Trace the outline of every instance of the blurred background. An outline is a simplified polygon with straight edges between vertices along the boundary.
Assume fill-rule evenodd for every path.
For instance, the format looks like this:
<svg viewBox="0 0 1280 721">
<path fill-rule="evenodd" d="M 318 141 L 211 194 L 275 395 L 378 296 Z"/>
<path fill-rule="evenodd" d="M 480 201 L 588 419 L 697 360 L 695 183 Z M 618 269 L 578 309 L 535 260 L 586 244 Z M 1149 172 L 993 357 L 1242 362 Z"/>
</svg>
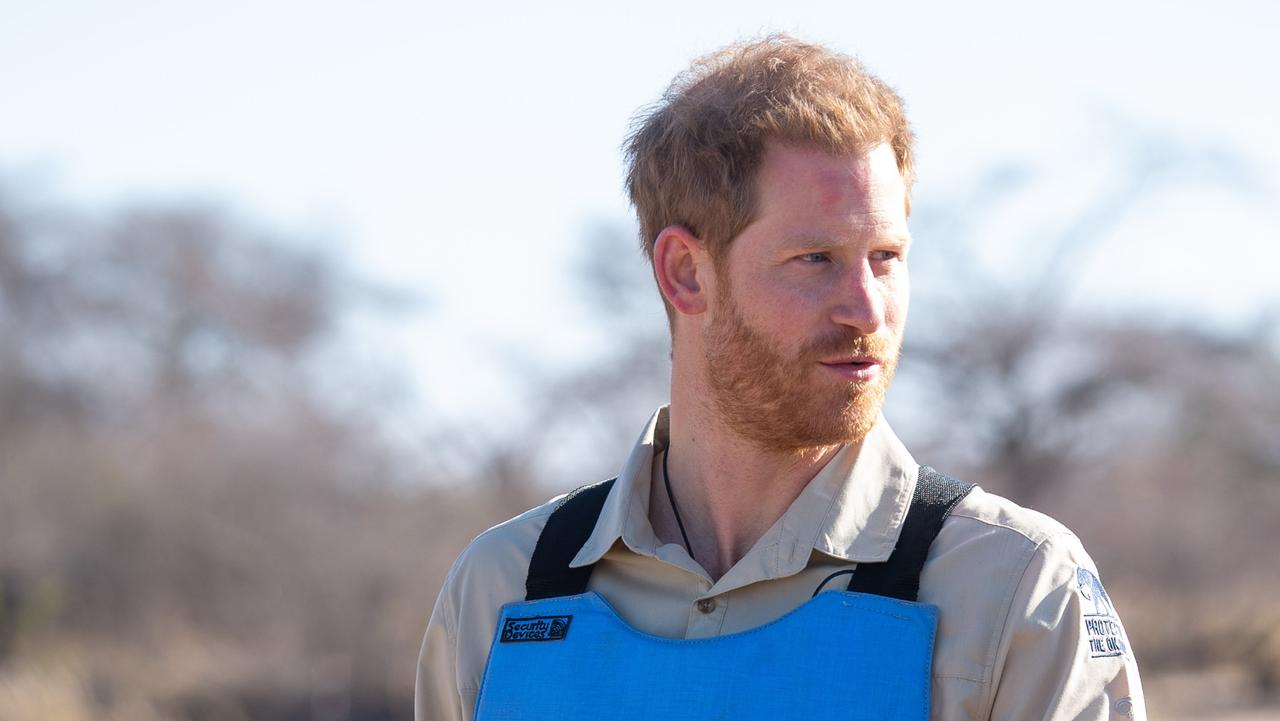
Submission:
<svg viewBox="0 0 1280 721">
<path fill-rule="evenodd" d="M 4 3 L 0 32 L 0 721 L 408 720 L 417 648 L 445 570 L 479 531 L 559 492 L 613 475 L 667 386 L 666 324 L 621 189 L 620 145 L 633 112 L 652 101 L 692 57 L 747 35 L 786 30 L 856 55 L 903 94 L 920 140 L 913 231 L 914 304 L 904 358 L 885 413 L 918 459 L 1057 517 L 1082 536 L 1128 626 L 1155 719 L 1280 719 L 1280 292 L 1280 100 L 1273 77 L 1280 66 L 1280 4 L 1258 0 L 1111 4 L 939 3 L 898 7 L 858 3 L 654 2 L 641 5 L 481 3 L 72 3 Z"/>
</svg>

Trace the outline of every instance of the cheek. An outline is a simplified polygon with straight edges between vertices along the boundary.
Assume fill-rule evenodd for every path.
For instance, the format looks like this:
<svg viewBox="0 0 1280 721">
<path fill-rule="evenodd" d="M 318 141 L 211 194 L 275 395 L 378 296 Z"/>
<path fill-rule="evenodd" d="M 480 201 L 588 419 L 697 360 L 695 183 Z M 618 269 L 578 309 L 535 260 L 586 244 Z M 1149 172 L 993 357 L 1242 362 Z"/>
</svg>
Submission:
<svg viewBox="0 0 1280 721">
<path fill-rule="evenodd" d="M 820 311 L 828 305 L 837 290 L 832 284 L 819 280 L 814 280 L 807 283 L 798 283 L 788 288 L 785 297 L 790 309 L 797 312 Z"/>
<path fill-rule="evenodd" d="M 815 274 L 807 276 L 791 269 L 780 271 L 772 270 L 747 278 L 750 296 L 739 299 L 753 304 L 753 309 L 771 317 L 788 316 L 822 308 L 832 291 L 829 281 Z"/>
<path fill-rule="evenodd" d="M 897 335 L 901 336 L 906 320 L 909 306 L 910 286 L 908 275 L 904 269 L 901 273 L 897 274 L 884 286 L 885 320 L 887 326 L 894 330 Z"/>
</svg>

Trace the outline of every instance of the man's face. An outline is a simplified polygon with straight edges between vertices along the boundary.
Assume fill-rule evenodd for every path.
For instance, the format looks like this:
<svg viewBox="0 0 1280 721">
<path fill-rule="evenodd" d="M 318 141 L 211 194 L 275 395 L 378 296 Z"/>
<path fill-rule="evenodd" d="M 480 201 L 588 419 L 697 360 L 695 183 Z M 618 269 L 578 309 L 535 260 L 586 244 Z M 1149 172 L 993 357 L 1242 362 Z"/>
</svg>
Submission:
<svg viewBox="0 0 1280 721">
<path fill-rule="evenodd" d="M 711 398 L 723 419 L 738 434 L 768 449 L 786 451 L 860 441 L 875 422 L 896 366 L 908 304 L 907 250 L 910 240 L 905 213 L 905 188 L 891 148 L 883 144 L 862 155 L 833 156 L 816 149 L 769 143 L 757 179 L 757 215 L 717 265 L 715 293 L 703 334 Z"/>
</svg>

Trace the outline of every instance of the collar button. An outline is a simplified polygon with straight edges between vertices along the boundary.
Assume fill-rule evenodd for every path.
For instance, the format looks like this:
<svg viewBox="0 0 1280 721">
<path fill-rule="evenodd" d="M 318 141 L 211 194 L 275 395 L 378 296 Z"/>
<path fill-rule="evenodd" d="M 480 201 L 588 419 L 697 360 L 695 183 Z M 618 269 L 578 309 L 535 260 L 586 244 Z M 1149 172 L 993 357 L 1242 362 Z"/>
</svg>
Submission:
<svg viewBox="0 0 1280 721">
<path fill-rule="evenodd" d="M 705 598 L 703 599 L 699 599 L 695 604 L 697 610 L 704 614 L 709 614 L 715 610 L 717 605 L 715 598 Z"/>
</svg>

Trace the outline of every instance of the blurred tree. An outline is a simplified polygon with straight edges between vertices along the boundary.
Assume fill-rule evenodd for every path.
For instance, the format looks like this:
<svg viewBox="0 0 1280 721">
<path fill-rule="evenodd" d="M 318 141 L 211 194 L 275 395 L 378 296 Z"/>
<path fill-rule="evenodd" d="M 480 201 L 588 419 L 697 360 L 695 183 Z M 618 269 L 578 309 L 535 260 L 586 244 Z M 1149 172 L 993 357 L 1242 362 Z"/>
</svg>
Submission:
<svg viewBox="0 0 1280 721">
<path fill-rule="evenodd" d="M 523 362 L 518 371 L 529 378 L 531 418 L 520 437 L 529 456 L 525 465 L 538 470 L 536 475 L 559 492 L 614 475 L 648 414 L 669 397 L 670 345 L 665 317 L 654 280 L 632 229 L 599 220 L 588 227 L 572 274 L 585 312 L 579 320 L 593 331 L 597 342 L 576 347 L 574 362 L 557 368 L 531 369 Z"/>
<path fill-rule="evenodd" d="M 343 348 L 348 315 L 411 307 L 414 299 L 349 277 L 332 259 L 298 239 L 264 233 L 215 208 L 195 205 L 143 206 L 94 218 L 59 204 L 34 205 L 4 191 L 0 196 L 0 719 L 40 716 L 17 691 L 33 673 L 73 673 L 64 703 L 87 717 L 122 709 L 165 709 L 161 717 L 294 718 L 314 708 L 340 709 L 351 718 L 408 718 L 413 666 L 422 625 L 444 571 L 474 528 L 493 521 L 494 512 L 473 510 L 483 487 L 448 488 L 428 460 L 385 442 L 377 422 L 397 392 L 362 394 L 390 383 L 390 369 L 357 364 Z M 61 656 L 69 652 L 76 664 L 48 666 Z"/>
</svg>

